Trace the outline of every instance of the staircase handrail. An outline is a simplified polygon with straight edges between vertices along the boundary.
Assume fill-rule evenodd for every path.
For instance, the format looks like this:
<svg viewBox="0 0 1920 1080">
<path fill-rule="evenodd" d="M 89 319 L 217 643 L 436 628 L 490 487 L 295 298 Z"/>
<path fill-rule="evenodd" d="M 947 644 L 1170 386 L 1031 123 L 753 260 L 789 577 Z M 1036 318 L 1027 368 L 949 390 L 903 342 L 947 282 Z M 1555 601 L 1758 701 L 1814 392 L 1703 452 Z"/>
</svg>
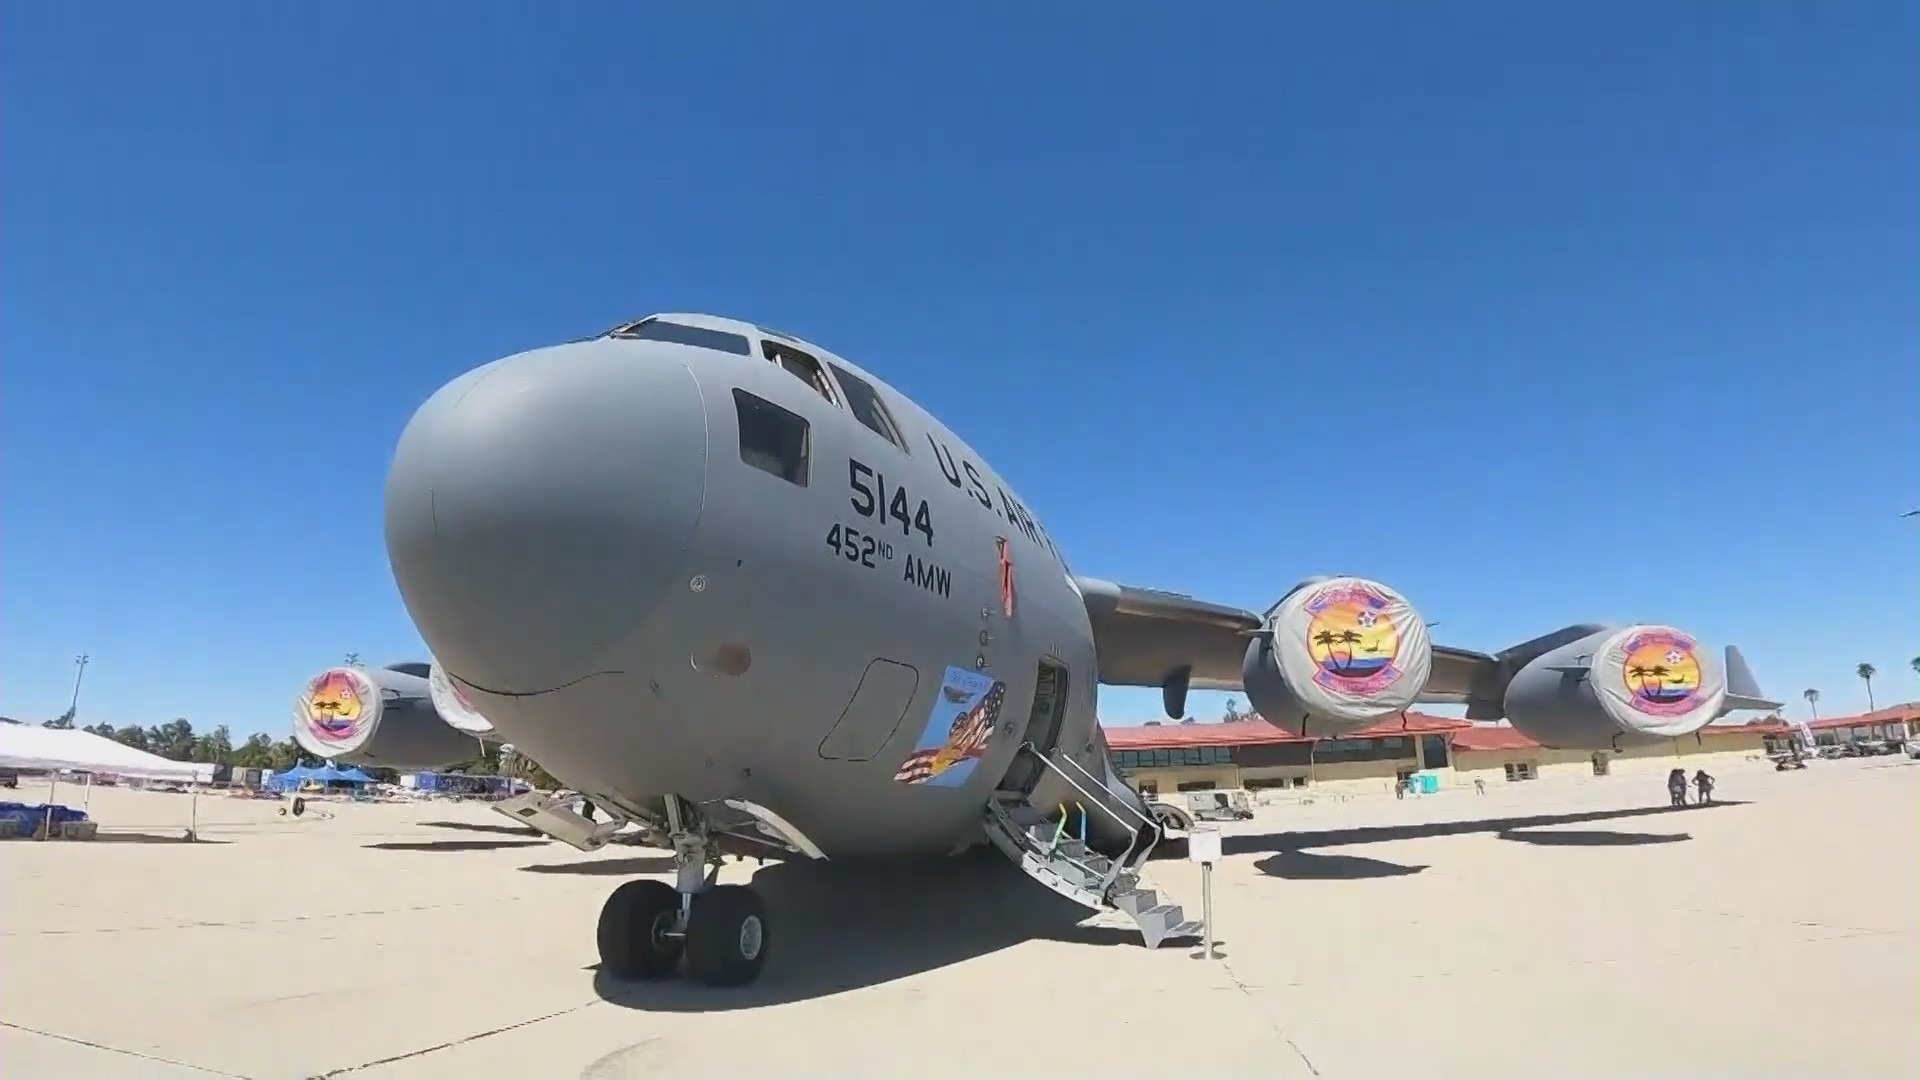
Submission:
<svg viewBox="0 0 1920 1080">
<path fill-rule="evenodd" d="M 1146 815 L 1142 815 L 1122 800 L 1120 805 L 1151 830 L 1151 839 L 1135 853 L 1133 842 L 1123 854 L 1134 856 L 1115 860 L 1115 872 L 1107 875 L 1106 880 L 1109 885 L 1123 871 L 1136 871 L 1147 862 L 1164 833 L 1164 829 L 1158 820 Z M 1105 784 L 1069 756 L 1063 760 L 1105 793 Z M 1051 764 L 1050 760 L 1043 757 L 1042 761 Z"/>
<path fill-rule="evenodd" d="M 1051 756 L 1042 754 L 1029 741 L 1024 748 L 1035 753 L 1045 765 L 1058 773 L 1084 795 L 1102 806 L 1118 823 L 1132 831 L 1134 827 L 1105 805 L 1109 799 L 1113 799 L 1112 793 L 1105 790 L 1105 784 L 1077 762 L 1070 756 L 1062 755 L 1061 760 L 1083 776 L 1108 798 L 1103 799 L 1087 791 L 1060 767 Z M 1156 825 L 1151 816 L 1143 815 L 1121 801 L 1121 808 L 1125 810 L 1142 824 Z"/>
<path fill-rule="evenodd" d="M 1161 835 L 1161 829 L 1155 820 L 1122 803 L 1123 808 L 1150 830 L 1152 838 L 1135 853 L 1134 848 L 1139 842 L 1139 829 L 1118 813 L 1104 800 L 1090 792 L 1047 754 L 1042 754 L 1030 741 L 1021 745 L 1023 750 L 1030 752 L 1046 767 L 1052 770 L 1134 836 L 1125 854 L 1135 857 L 1112 859 L 1109 871 L 1101 877 L 1101 895 L 1105 896 L 1123 872 L 1137 871 L 1150 855 Z M 1103 791 L 1105 786 L 1070 757 L 1065 757 L 1067 762 L 1110 797 L 1112 793 Z M 1082 805 L 1083 819 L 1086 810 Z"/>
</svg>

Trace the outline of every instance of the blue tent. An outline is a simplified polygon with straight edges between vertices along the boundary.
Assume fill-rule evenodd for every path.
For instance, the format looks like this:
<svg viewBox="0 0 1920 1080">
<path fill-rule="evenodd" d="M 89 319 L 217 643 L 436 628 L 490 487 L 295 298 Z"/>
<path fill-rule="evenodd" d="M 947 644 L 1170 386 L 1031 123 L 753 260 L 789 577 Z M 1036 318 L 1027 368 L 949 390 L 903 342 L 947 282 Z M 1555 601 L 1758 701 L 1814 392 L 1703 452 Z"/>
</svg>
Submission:
<svg viewBox="0 0 1920 1080">
<path fill-rule="evenodd" d="M 272 776 L 269 783 L 277 787 L 296 787 L 305 782 L 367 784 L 374 783 L 373 778 L 358 768 L 341 769 L 329 763 L 318 767 L 297 765 Z"/>
<path fill-rule="evenodd" d="M 311 778 L 313 770 L 305 766 L 297 764 L 287 770 L 273 774 L 269 781 L 273 785 L 279 787 L 286 787 L 297 786 L 305 780 Z"/>
</svg>

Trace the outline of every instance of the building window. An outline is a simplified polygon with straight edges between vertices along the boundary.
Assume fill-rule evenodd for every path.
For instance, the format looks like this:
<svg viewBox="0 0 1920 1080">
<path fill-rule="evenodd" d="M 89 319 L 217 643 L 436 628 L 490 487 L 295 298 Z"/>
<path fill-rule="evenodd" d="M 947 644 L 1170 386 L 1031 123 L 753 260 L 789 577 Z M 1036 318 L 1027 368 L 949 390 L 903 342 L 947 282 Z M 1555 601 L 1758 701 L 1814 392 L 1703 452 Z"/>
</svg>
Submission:
<svg viewBox="0 0 1920 1080">
<path fill-rule="evenodd" d="M 1146 782 L 1139 785 L 1138 790 L 1143 797 L 1151 798 L 1157 795 L 1157 784 L 1152 782 Z"/>
<path fill-rule="evenodd" d="M 1442 735 L 1426 735 L 1420 737 L 1423 764 L 1426 769 L 1432 770 L 1446 767 L 1449 762 L 1449 749 L 1446 737 Z"/>
<path fill-rule="evenodd" d="M 1177 790 L 1181 792 L 1210 791 L 1215 789 L 1217 785 L 1214 781 L 1188 781 L 1177 784 Z"/>
<path fill-rule="evenodd" d="M 1243 767 L 1308 766 L 1311 762 L 1313 743 L 1306 741 L 1243 745 L 1232 748 L 1229 754 L 1231 761 Z"/>
<path fill-rule="evenodd" d="M 1412 759 L 1415 755 L 1414 741 L 1411 737 L 1393 736 L 1374 738 L 1340 738 L 1323 740 L 1315 744 L 1313 752 L 1315 761 L 1327 763 L 1389 761 Z"/>
<path fill-rule="evenodd" d="M 1511 762 L 1504 765 L 1506 779 L 1511 782 L 1526 781 L 1537 779 L 1537 773 L 1535 765 L 1531 762 Z"/>
</svg>

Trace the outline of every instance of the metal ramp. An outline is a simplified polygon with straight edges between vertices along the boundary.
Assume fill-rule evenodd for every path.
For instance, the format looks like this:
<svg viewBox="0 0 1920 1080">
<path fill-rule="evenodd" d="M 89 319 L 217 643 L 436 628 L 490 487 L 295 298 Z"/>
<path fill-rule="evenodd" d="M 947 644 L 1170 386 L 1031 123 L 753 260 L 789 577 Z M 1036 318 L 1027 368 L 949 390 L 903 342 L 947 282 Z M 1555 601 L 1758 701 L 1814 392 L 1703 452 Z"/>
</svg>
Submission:
<svg viewBox="0 0 1920 1080">
<path fill-rule="evenodd" d="M 1014 795 L 1000 792 L 988 805 L 983 822 L 990 841 L 1029 876 L 1057 894 L 1094 911 L 1119 910 L 1133 919 L 1149 949 L 1171 938 L 1198 938 L 1204 924 L 1186 918 L 1180 905 L 1162 902 L 1155 890 L 1140 885 L 1139 872 L 1160 837 L 1158 826 L 1148 817 L 1133 813 L 1124 817 L 1104 795 L 1104 788 L 1068 757 L 1057 761 L 1026 744 L 1021 751 L 1036 755 L 1045 766 L 1069 781 L 1090 803 L 1134 833 L 1134 841 L 1118 860 L 1091 850 L 1085 843 L 1085 804 L 1056 807 L 1057 818 Z M 1091 782 L 1083 784 L 1062 767 L 1062 762 Z M 1070 828 L 1074 810 L 1079 814 L 1080 830 L 1077 834 Z"/>
</svg>

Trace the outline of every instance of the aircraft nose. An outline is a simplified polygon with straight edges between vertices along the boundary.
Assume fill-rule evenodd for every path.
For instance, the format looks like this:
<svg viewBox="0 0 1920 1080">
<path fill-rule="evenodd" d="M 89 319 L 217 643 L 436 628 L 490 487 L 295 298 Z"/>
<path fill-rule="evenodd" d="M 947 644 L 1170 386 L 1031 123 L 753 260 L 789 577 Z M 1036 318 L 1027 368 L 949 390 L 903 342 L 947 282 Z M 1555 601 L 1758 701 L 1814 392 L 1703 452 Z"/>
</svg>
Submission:
<svg viewBox="0 0 1920 1080">
<path fill-rule="evenodd" d="M 422 637 L 448 671 L 481 688 L 506 693 L 541 693 L 608 668 L 605 657 L 640 626 L 683 565 L 703 505 L 708 432 L 700 389 L 686 366 L 599 341 L 521 353 L 470 372 L 437 391 L 412 418 L 397 448 L 386 486 L 386 540 L 396 583 Z"/>
</svg>

